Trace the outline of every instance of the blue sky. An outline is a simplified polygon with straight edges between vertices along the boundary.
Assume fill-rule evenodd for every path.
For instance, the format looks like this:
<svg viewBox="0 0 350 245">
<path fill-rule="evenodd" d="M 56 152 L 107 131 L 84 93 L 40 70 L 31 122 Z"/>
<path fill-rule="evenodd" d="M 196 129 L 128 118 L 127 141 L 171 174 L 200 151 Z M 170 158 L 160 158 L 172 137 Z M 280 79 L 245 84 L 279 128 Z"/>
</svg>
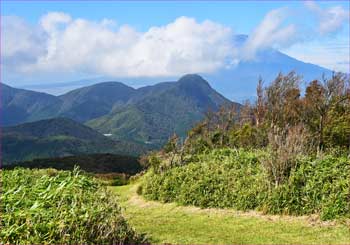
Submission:
<svg viewBox="0 0 350 245">
<path fill-rule="evenodd" d="M 37 23 L 41 16 L 49 12 L 63 12 L 68 13 L 75 18 L 84 18 L 97 21 L 104 18 L 113 19 L 122 24 L 128 24 L 140 31 L 146 31 L 150 26 L 167 24 L 180 16 L 187 16 L 196 18 L 199 21 L 209 19 L 231 27 L 239 33 L 247 34 L 262 20 L 266 13 L 273 9 L 284 7 L 288 7 L 292 9 L 304 10 L 303 1 L 210 1 L 108 1 L 90 1 L 86 2 L 78 1 L 13 1 L 2 1 L 2 15 L 15 15 L 23 17 L 29 22 L 33 24 Z M 338 4 L 345 9 L 349 9 L 349 1 L 317 1 L 321 8 L 328 8 Z M 303 14 L 299 16 L 305 18 Z"/>
<path fill-rule="evenodd" d="M 306 3 L 302 1 L 225 1 L 221 2 L 199 1 L 162 1 L 145 2 L 91 1 L 87 2 L 47 1 L 1 1 L 2 30 L 2 80 L 15 80 L 17 84 L 35 83 L 34 79 L 54 82 L 87 77 L 124 75 L 133 77 L 142 76 L 158 77 L 178 75 L 189 72 L 212 72 L 221 67 L 241 60 L 254 59 L 255 53 L 264 48 L 276 48 L 295 58 L 329 68 L 346 72 L 349 66 L 349 1 L 321 1 Z M 250 39 L 242 51 L 227 41 L 237 34 L 248 34 Z M 122 57 L 129 57 L 127 64 L 120 61 Z"/>
</svg>

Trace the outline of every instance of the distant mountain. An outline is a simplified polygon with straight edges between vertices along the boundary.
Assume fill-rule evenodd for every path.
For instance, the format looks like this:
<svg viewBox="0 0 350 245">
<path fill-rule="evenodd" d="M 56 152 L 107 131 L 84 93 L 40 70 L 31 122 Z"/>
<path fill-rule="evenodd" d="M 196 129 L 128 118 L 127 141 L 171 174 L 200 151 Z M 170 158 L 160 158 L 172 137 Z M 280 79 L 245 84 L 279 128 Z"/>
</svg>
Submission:
<svg viewBox="0 0 350 245">
<path fill-rule="evenodd" d="M 305 81 L 310 81 L 316 79 L 321 79 L 323 75 L 330 76 L 333 71 L 310 63 L 306 63 L 289 56 L 273 48 L 268 48 L 259 51 L 252 60 L 242 60 L 237 64 L 229 65 L 210 74 L 200 74 L 206 79 L 211 82 L 211 84 L 215 89 L 226 97 L 241 102 L 246 99 L 254 99 L 255 95 L 257 82 L 260 76 L 264 80 L 265 84 L 269 84 L 272 80 L 276 78 L 279 72 L 281 72 L 285 74 L 294 71 L 299 75 L 301 75 Z M 234 41 L 235 46 L 242 47 L 248 39 L 248 35 L 236 35 Z"/>
<path fill-rule="evenodd" d="M 28 90 L 14 88 L 6 85 L 0 82 L 1 100 L 0 106 L 1 118 L 1 125 L 12 125 L 24 122 L 38 120 L 51 117 L 53 112 L 57 111 L 61 104 L 61 100 L 55 96 L 44 93 L 41 93 Z"/>
<path fill-rule="evenodd" d="M 30 160 L 38 158 L 59 157 L 91 153 L 110 153 L 134 155 L 146 150 L 140 146 L 132 143 L 112 140 L 105 136 L 86 126 L 67 118 L 56 118 L 52 119 L 42 120 L 34 122 L 22 124 L 15 126 L 2 128 L 2 161 L 6 164 L 18 161 Z"/>
<path fill-rule="evenodd" d="M 34 121 L 38 119 L 62 117 L 70 118 L 79 122 L 84 123 L 104 134 L 111 134 L 111 138 L 115 140 L 131 141 L 151 147 L 158 147 L 162 144 L 174 133 L 184 136 L 189 129 L 197 122 L 202 119 L 207 110 L 216 110 L 221 106 L 233 103 L 214 90 L 202 77 L 193 74 L 184 76 L 176 82 L 165 82 L 135 89 L 118 82 L 105 82 L 77 89 L 60 96 L 56 96 L 13 88 L 3 84 L 5 96 L 3 100 L 5 120 L 2 125 L 16 124 Z M 45 122 L 36 122 L 29 131 L 46 132 L 45 127 L 53 127 Z M 52 128 L 48 128 L 50 132 L 56 135 Z M 12 115 L 11 120 L 7 119 L 8 115 Z M 17 131 L 24 126 L 17 126 Z M 21 99 L 23 93 L 26 100 Z M 12 104 L 17 105 L 15 109 Z M 46 135 L 36 137 L 46 137 Z"/>
<path fill-rule="evenodd" d="M 203 119 L 205 113 L 209 110 L 217 111 L 221 105 L 229 105 L 233 103 L 225 98 L 210 87 L 209 83 L 201 77 L 197 75 L 185 75 L 176 82 L 161 83 L 157 85 L 138 89 L 135 94 L 126 105 L 117 107 L 110 113 L 99 118 L 87 122 L 88 125 L 102 133 L 110 133 L 115 139 L 125 139 L 132 140 L 139 143 L 148 144 L 154 146 L 159 146 L 166 142 L 174 132 L 181 136 L 185 136 L 186 132 L 197 122 Z M 240 104 L 235 104 L 238 108 Z"/>
</svg>

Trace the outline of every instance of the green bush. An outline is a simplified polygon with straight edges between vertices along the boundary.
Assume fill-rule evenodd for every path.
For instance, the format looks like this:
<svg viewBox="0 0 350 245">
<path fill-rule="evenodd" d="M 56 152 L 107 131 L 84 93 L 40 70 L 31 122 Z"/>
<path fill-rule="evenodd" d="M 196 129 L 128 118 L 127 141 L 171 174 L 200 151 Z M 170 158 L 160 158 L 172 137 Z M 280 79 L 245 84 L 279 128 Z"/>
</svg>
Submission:
<svg viewBox="0 0 350 245">
<path fill-rule="evenodd" d="M 136 233 L 127 223 L 120 213 L 120 209 L 115 198 L 107 189 L 91 177 L 81 174 L 78 169 L 72 171 L 59 171 L 51 169 L 41 170 L 18 169 L 2 171 L 2 188 L 3 192 L 1 196 L 1 220 L 0 243 L 5 244 L 79 244 L 114 244 L 143 242 L 144 238 Z"/>
<path fill-rule="evenodd" d="M 186 165 L 172 168 L 162 173 L 156 173 L 152 169 L 144 177 L 142 193 L 146 198 L 166 202 L 175 202 L 185 205 L 192 205 L 203 207 L 234 208 L 240 210 L 257 209 L 266 213 L 299 215 L 319 213 L 322 219 L 330 219 L 342 217 L 350 217 L 350 178 L 350 160 L 346 157 L 336 157 L 329 155 L 322 158 L 316 158 L 306 157 L 298 160 L 297 167 L 292 171 L 288 180 L 279 186 L 270 185 L 267 174 L 259 160 L 267 156 L 267 152 L 259 151 L 233 150 L 234 149 L 216 149 L 204 154 L 198 155 L 197 160 L 193 161 Z"/>
</svg>

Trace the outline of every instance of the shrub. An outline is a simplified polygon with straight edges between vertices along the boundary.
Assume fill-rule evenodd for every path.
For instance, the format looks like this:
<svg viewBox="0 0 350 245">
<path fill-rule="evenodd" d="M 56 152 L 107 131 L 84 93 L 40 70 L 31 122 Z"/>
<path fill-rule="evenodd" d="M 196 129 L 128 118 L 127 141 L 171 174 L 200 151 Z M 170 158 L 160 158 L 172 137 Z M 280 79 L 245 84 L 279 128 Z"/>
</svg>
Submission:
<svg viewBox="0 0 350 245">
<path fill-rule="evenodd" d="M 269 154 L 263 151 L 257 151 L 237 150 L 226 148 L 222 149 L 215 149 L 197 156 L 197 158 L 186 165 L 174 167 L 162 173 L 155 172 L 151 169 L 143 178 L 142 193 L 146 198 L 166 202 L 175 202 L 185 205 L 192 205 L 203 207 L 234 208 L 240 210 L 254 209 L 274 214 L 281 214 L 304 215 L 318 213 L 324 220 L 342 217 L 350 218 L 350 159 L 345 156 L 338 156 L 326 155 L 321 158 L 311 157 L 300 157 L 295 159 L 295 166 L 291 171 L 288 178 L 282 183 L 276 186 L 271 186 L 268 173 L 261 163 L 260 159 L 265 159 Z"/>
<path fill-rule="evenodd" d="M 289 178 L 291 172 L 297 165 L 298 157 L 302 156 L 302 154 L 306 152 L 306 140 L 307 136 L 304 129 L 302 125 L 296 125 L 298 126 L 288 127 L 281 129 L 277 127 L 272 128 L 269 133 L 268 137 L 269 141 L 269 146 L 270 154 L 266 157 L 262 158 L 261 161 L 267 172 L 271 183 L 274 183 L 276 187 L 282 183 Z"/>
<path fill-rule="evenodd" d="M 194 205 L 202 207 L 233 207 L 246 210 L 247 209 L 256 208 L 260 199 L 264 199 L 268 188 L 267 182 L 264 177 L 264 172 L 258 161 L 256 154 L 251 152 L 236 151 L 226 149 L 214 150 L 207 154 L 198 155 L 198 162 L 192 162 L 187 165 L 173 168 L 163 173 L 158 174 L 152 170 L 145 177 L 143 189 L 143 194 L 148 198 L 166 202 L 175 201 L 187 205 Z"/>
<path fill-rule="evenodd" d="M 0 243 L 5 244 L 65 244 L 80 243 L 97 244 L 134 243 L 141 242 L 145 239 L 136 233 L 127 223 L 120 213 L 120 209 L 115 198 L 107 189 L 91 177 L 82 175 L 77 168 L 72 172 L 68 171 L 44 170 L 31 170 L 19 169 L 2 171 L 2 183 L 3 192 L 1 196 L 1 220 Z"/>
</svg>

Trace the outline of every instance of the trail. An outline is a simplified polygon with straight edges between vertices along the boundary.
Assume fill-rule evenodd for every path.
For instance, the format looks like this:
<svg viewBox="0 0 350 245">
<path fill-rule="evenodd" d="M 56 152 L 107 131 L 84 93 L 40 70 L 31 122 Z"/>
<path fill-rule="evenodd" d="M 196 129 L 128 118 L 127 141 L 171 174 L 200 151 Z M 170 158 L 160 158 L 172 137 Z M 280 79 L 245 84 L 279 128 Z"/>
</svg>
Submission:
<svg viewBox="0 0 350 245">
<path fill-rule="evenodd" d="M 317 216 L 304 216 L 298 217 L 290 216 L 264 215 L 258 212 L 253 211 L 247 212 L 242 212 L 230 209 L 201 209 L 197 207 L 187 206 L 182 206 L 172 203 L 163 203 L 152 201 L 148 201 L 136 193 L 137 188 L 137 184 L 127 185 L 128 186 L 112 187 L 115 192 L 119 197 L 122 211 L 132 225 L 140 232 L 146 233 L 150 238 L 152 243 L 201 244 L 253 244 L 326 244 L 350 244 L 350 227 L 334 222 L 321 222 Z"/>
</svg>

